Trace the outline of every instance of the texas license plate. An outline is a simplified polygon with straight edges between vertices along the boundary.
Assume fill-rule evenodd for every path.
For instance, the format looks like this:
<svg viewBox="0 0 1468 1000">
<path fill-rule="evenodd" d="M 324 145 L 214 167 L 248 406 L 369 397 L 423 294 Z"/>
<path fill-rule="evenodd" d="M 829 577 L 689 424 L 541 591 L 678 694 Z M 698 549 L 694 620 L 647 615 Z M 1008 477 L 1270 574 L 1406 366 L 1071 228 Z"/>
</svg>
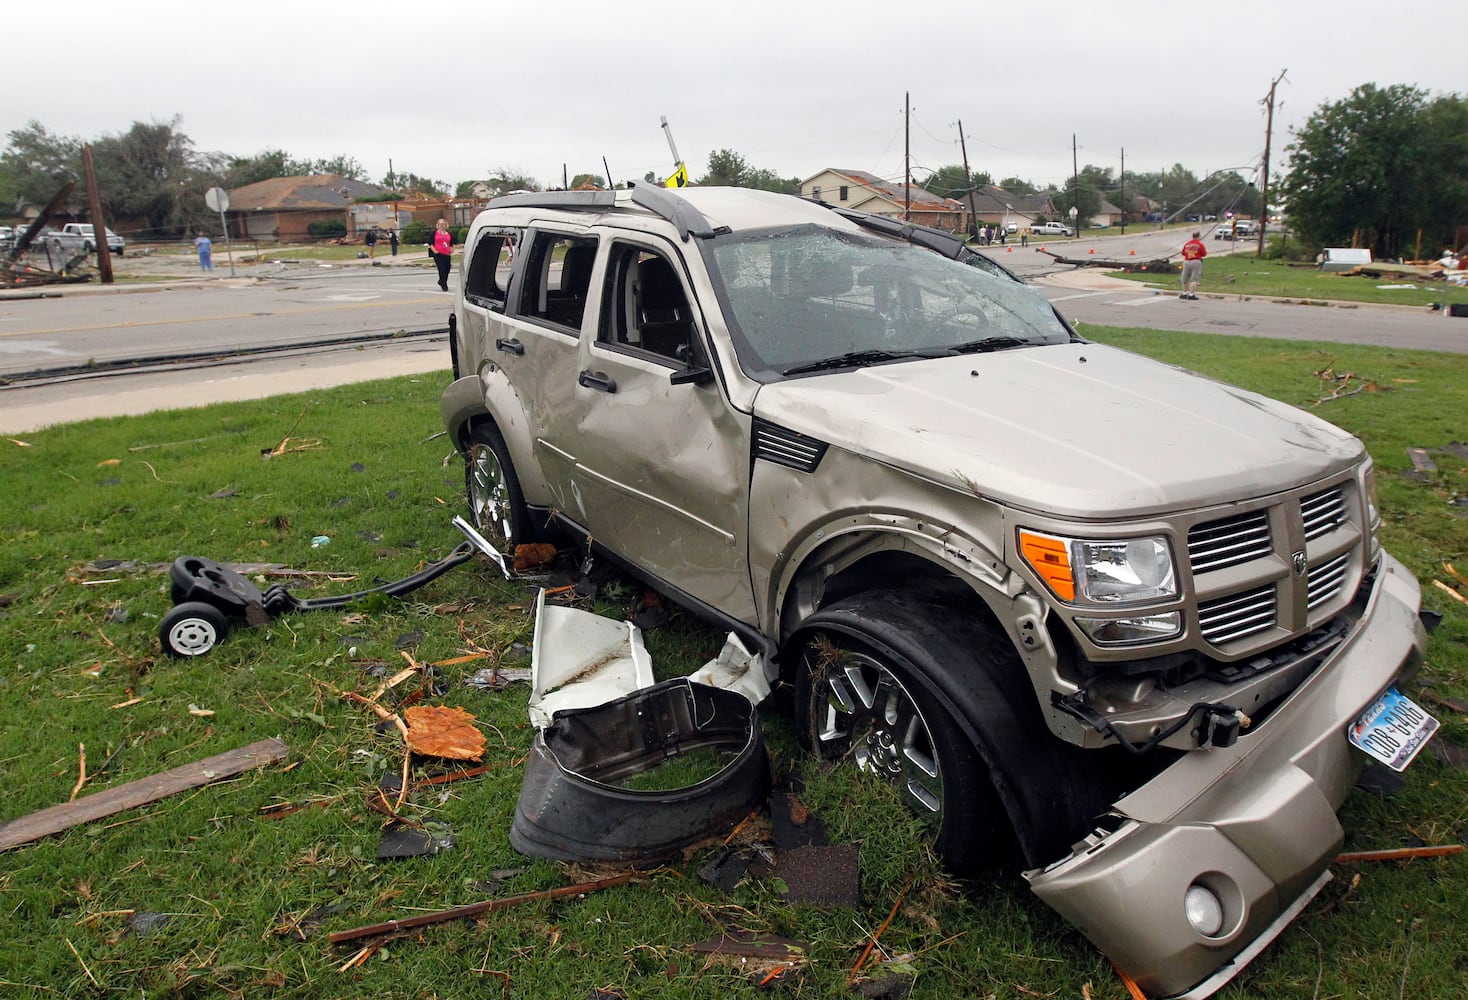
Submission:
<svg viewBox="0 0 1468 1000">
<path fill-rule="evenodd" d="M 1358 718 L 1349 730 L 1349 741 L 1372 757 L 1398 772 L 1404 770 L 1439 727 L 1439 722 L 1414 702 L 1392 687 Z"/>
</svg>

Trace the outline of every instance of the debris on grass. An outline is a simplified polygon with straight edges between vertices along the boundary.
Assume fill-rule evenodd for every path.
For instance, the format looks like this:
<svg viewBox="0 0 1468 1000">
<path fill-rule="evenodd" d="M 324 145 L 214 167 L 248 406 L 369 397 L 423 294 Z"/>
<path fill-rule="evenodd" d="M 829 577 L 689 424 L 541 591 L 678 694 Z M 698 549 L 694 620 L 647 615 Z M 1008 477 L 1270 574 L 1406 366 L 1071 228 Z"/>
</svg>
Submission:
<svg viewBox="0 0 1468 1000">
<path fill-rule="evenodd" d="M 809 846 L 781 852 L 776 859 L 775 874 L 787 887 L 780 895 L 788 903 L 802 903 L 815 905 L 856 906 L 860 901 L 860 881 L 859 848 L 855 843 L 829 846 Z"/>
<path fill-rule="evenodd" d="M 376 853 L 377 860 L 393 860 L 433 855 L 456 847 L 456 841 L 450 833 L 433 831 L 393 820 L 384 828 Z"/>
<path fill-rule="evenodd" d="M 558 551 L 554 545 L 543 543 L 528 543 L 515 546 L 513 562 L 515 572 L 522 572 L 552 563 L 555 559 Z"/>
<path fill-rule="evenodd" d="M 414 706 L 403 711 L 407 724 L 405 738 L 408 746 L 414 753 L 450 759 L 479 761 L 483 759 L 486 743 L 484 735 L 474 724 L 475 716 L 461 708 L 451 708 L 444 706 Z"/>
<path fill-rule="evenodd" d="M 0 852 L 79 825 L 108 816 L 282 760 L 289 753 L 286 744 L 279 739 L 271 738 L 86 796 L 74 801 L 41 810 L 0 825 Z"/>
<path fill-rule="evenodd" d="M 356 928 L 331 934 L 329 940 L 333 945 L 398 933 L 431 925 L 479 916 L 483 914 L 539 901 L 575 896 L 629 884 L 643 877 L 635 872 L 618 875 L 545 890 L 484 901 L 453 908 Z"/>
<path fill-rule="evenodd" d="M 1368 378 L 1352 372 L 1336 372 L 1333 366 L 1315 371 L 1314 375 L 1320 381 L 1322 394 L 1310 403 L 1311 407 L 1327 402 L 1356 395 L 1365 392 L 1380 392 L 1391 391 L 1393 387 L 1381 385 L 1378 380 Z"/>
<path fill-rule="evenodd" d="M 870 936 L 867 944 L 855 963 L 848 977 L 847 985 L 851 986 L 857 983 L 862 969 L 881 937 L 897 914 L 912 884 L 910 879 L 898 895 L 886 918 L 878 928 Z"/>
<path fill-rule="evenodd" d="M 1463 844 L 1410 847 L 1370 851 L 1348 852 L 1337 855 L 1334 862 L 1340 864 L 1362 862 L 1370 862 L 1453 856 L 1463 853 L 1465 849 Z"/>
<path fill-rule="evenodd" d="M 687 946 L 691 953 L 706 955 L 706 965 L 719 964 L 736 968 L 748 975 L 758 986 L 767 987 L 783 982 L 799 973 L 807 965 L 809 947 L 806 943 L 774 935 L 741 930 L 732 930 L 717 937 Z"/>
</svg>

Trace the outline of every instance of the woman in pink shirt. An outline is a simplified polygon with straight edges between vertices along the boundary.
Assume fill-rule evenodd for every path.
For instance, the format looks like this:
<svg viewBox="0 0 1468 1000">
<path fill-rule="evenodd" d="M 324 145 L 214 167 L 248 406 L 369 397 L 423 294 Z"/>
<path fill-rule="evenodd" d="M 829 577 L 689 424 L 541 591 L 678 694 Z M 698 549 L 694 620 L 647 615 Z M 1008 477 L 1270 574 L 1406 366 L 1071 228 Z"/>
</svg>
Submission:
<svg viewBox="0 0 1468 1000">
<path fill-rule="evenodd" d="M 453 237 L 447 226 L 446 220 L 441 218 L 437 221 L 436 229 L 433 234 L 431 246 L 438 272 L 439 280 L 439 287 L 444 291 L 448 291 L 447 282 L 451 264 L 451 257 L 453 246 Z"/>
</svg>

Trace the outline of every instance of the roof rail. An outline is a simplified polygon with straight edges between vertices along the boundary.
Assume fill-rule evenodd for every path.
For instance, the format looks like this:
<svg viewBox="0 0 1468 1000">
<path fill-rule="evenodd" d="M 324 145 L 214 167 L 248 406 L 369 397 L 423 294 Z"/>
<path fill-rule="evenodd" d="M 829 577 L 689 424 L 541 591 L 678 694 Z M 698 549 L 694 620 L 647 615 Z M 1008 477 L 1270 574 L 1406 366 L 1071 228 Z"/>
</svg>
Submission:
<svg viewBox="0 0 1468 1000">
<path fill-rule="evenodd" d="M 629 181 L 630 200 L 635 204 L 652 212 L 675 226 L 685 242 L 691 237 L 706 239 L 728 230 L 723 228 L 715 229 L 695 207 L 666 188 Z M 571 191 L 531 192 L 498 196 L 490 201 L 490 207 L 518 207 L 576 209 L 612 209 L 616 207 L 617 190 Z"/>
</svg>

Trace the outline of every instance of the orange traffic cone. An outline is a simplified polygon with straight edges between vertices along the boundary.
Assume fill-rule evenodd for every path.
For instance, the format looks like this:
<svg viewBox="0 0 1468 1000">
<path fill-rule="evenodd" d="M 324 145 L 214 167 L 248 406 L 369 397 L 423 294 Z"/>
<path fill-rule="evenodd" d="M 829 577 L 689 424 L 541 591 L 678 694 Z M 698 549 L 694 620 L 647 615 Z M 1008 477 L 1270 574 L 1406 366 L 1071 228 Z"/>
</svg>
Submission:
<svg viewBox="0 0 1468 1000">
<path fill-rule="evenodd" d="M 1136 252 L 1134 248 L 1129 249 L 1129 255 L 1131 256 L 1135 256 Z"/>
<path fill-rule="evenodd" d="M 1013 252 L 1013 248 L 1011 247 L 1007 247 L 1006 250 L 1007 253 L 1011 253 Z"/>
<path fill-rule="evenodd" d="M 1088 251 L 1089 254 L 1094 255 L 1095 251 L 1094 247 L 1091 247 Z"/>
</svg>

